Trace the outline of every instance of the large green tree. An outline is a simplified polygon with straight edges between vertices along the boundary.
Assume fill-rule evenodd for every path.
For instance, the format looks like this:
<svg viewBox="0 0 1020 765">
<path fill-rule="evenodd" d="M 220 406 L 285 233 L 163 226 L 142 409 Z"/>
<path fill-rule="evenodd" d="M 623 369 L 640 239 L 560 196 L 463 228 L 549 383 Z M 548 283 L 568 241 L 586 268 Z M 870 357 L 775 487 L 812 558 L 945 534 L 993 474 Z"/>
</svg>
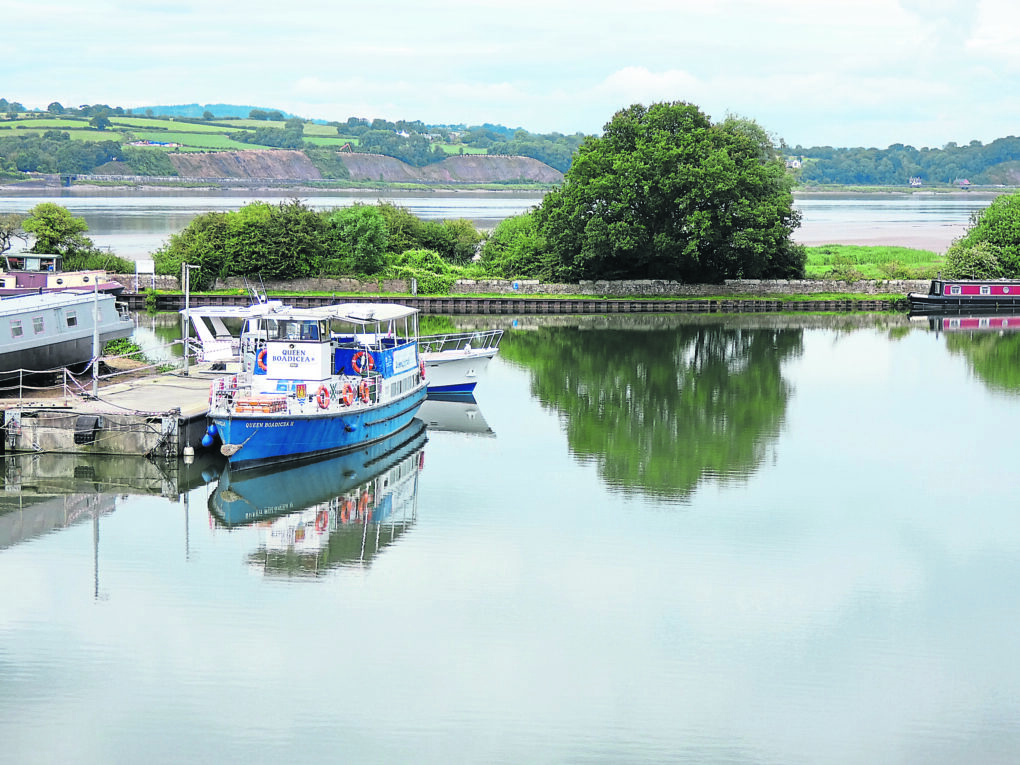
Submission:
<svg viewBox="0 0 1020 765">
<path fill-rule="evenodd" d="M 22 225 L 23 230 L 36 238 L 31 251 L 37 253 L 67 255 L 77 255 L 95 251 L 94 243 L 84 234 L 88 229 L 86 221 L 73 215 L 65 208 L 55 203 L 46 202 L 38 204 L 30 210 Z"/>
<path fill-rule="evenodd" d="M 731 119 L 716 125 L 694 105 L 679 102 L 632 106 L 615 114 L 601 137 L 591 137 L 582 144 L 560 188 L 546 195 L 538 211 L 541 230 L 558 262 L 558 277 L 568 279 L 660 278 L 696 282 L 717 282 L 727 278 L 789 278 L 802 276 L 806 257 L 803 248 L 791 242 L 792 231 L 799 225 L 784 165 L 767 134 L 752 121 Z"/>
</svg>

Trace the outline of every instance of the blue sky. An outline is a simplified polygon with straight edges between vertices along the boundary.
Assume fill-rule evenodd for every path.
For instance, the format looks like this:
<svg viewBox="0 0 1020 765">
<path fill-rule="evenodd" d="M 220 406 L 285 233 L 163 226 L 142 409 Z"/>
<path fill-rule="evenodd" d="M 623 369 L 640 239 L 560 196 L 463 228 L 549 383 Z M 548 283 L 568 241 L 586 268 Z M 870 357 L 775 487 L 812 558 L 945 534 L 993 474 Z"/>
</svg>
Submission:
<svg viewBox="0 0 1020 765">
<path fill-rule="evenodd" d="M 545 0 L 435 0 L 346 3 L 305 0 L 290 5 L 274 0 L 157 0 L 151 3 L 117 0 L 55 0 L 42 6 L 21 0 L 0 0 L 7 35 L 0 71 L 0 96 L 34 107 L 103 103 L 127 108 L 151 104 L 234 103 L 281 109 L 304 117 L 343 120 L 350 116 L 421 120 L 427 123 L 497 123 L 537 132 L 598 133 L 616 110 L 637 102 L 685 101 L 699 105 L 715 121 L 732 114 L 752 118 L 787 144 L 886 147 L 894 142 L 933 147 L 1020 134 L 1020 5 L 1011 0 L 629 0 L 625 2 Z"/>
</svg>

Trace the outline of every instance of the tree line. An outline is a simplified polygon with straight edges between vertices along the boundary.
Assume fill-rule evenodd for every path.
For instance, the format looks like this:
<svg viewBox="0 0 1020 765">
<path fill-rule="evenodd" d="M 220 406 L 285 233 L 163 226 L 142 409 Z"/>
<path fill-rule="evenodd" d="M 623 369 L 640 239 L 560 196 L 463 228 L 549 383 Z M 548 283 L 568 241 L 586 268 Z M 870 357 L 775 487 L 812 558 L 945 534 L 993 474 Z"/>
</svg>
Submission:
<svg viewBox="0 0 1020 765">
<path fill-rule="evenodd" d="M 1011 136 L 997 139 L 986 145 L 976 139 L 963 147 L 952 142 L 941 148 L 918 148 L 902 144 L 894 144 L 885 149 L 869 148 L 797 147 L 787 150 L 789 155 L 803 159 L 798 175 L 800 183 L 847 185 L 882 185 L 905 186 L 914 178 L 923 183 L 952 184 L 964 180 L 977 184 L 996 185 L 1016 185 L 1015 173 L 1020 167 L 1020 138 Z"/>
</svg>

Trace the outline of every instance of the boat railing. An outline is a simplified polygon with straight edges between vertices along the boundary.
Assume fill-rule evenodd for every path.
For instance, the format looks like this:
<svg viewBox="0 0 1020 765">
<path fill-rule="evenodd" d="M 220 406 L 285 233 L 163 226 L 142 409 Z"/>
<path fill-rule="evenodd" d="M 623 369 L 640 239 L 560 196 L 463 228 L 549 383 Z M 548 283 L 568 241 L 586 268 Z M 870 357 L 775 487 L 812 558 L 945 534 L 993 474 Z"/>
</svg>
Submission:
<svg viewBox="0 0 1020 765">
<path fill-rule="evenodd" d="M 472 332 L 425 335 L 419 337 L 419 350 L 423 353 L 437 353 L 447 351 L 492 349 L 497 348 L 503 333 L 503 329 L 496 329 Z"/>
</svg>

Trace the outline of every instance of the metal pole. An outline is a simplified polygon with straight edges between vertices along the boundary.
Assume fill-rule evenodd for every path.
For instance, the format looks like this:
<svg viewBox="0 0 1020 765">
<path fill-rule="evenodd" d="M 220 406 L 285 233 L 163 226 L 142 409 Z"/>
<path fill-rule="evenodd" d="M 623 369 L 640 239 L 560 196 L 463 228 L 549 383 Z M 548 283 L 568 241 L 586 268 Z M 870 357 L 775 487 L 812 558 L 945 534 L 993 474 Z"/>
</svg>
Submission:
<svg viewBox="0 0 1020 765">
<path fill-rule="evenodd" d="M 182 325 L 181 326 L 181 342 L 184 343 L 185 355 L 185 368 L 184 373 L 187 378 L 188 374 L 188 339 L 191 334 L 191 316 L 188 314 L 190 306 L 189 294 L 191 291 L 191 270 L 186 263 L 181 263 L 181 288 L 185 294 L 185 311 Z"/>
<path fill-rule="evenodd" d="M 92 398 L 98 398 L 98 371 L 100 350 L 99 343 L 99 319 L 98 286 L 98 279 L 94 279 L 94 290 L 93 321 L 94 325 L 93 338 L 92 390 Z"/>
<path fill-rule="evenodd" d="M 189 371 L 188 341 L 190 334 L 190 273 L 191 269 L 199 269 L 199 265 L 191 265 L 186 263 L 182 263 L 182 285 L 184 293 L 185 309 L 183 316 L 182 336 L 183 344 L 184 360 L 183 375 L 188 377 Z"/>
</svg>

